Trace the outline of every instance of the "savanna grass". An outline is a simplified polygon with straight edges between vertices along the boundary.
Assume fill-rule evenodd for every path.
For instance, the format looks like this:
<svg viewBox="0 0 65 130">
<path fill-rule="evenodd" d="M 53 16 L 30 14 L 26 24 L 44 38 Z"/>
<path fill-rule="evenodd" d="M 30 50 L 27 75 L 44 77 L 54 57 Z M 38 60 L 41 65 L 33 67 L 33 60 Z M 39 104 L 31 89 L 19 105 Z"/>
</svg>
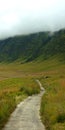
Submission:
<svg viewBox="0 0 65 130">
<path fill-rule="evenodd" d="M 65 115 L 65 62 L 63 63 L 59 62 L 57 55 L 56 57 L 54 57 L 44 61 L 42 59 L 37 61 L 29 62 L 30 63 L 21 64 L 21 61 L 19 62 L 16 61 L 16 62 L 10 64 L 6 63 L 1 63 L 0 66 L 0 80 L 4 80 L 2 81 L 0 81 L 0 130 L 4 125 L 8 119 L 11 113 L 15 108 L 18 103 L 28 96 L 34 94 L 34 93 L 38 93 L 40 91 L 39 87 L 33 78 L 35 79 L 39 79 L 43 85 L 44 88 L 45 86 L 46 91 L 42 98 L 41 107 L 41 114 L 42 120 L 45 124 L 47 129 L 52 130 L 65 130 L 65 117 L 62 115 Z M 16 77 L 18 78 L 13 78 Z"/>
<path fill-rule="evenodd" d="M 45 125 L 47 130 L 65 130 L 65 72 L 63 75 L 60 68 L 60 72 L 59 70 L 58 73 L 57 72 L 55 76 L 53 72 L 53 74 L 50 74 L 49 78 L 40 78 L 41 81 L 46 90 L 46 93 L 43 95 L 41 103 L 41 111 L 40 109 L 41 113 L 41 116 L 42 120 Z M 64 76 L 61 76 L 62 75 Z"/>
<path fill-rule="evenodd" d="M 36 82 L 35 81 L 35 80 L 28 78 L 27 79 L 23 78 L 16 78 L 12 79 L 9 79 L 1 81 L 0 82 L 0 130 L 1 130 L 7 121 L 10 115 L 13 111 L 18 103 L 28 96 L 36 93 L 39 93 L 40 89 Z"/>
</svg>

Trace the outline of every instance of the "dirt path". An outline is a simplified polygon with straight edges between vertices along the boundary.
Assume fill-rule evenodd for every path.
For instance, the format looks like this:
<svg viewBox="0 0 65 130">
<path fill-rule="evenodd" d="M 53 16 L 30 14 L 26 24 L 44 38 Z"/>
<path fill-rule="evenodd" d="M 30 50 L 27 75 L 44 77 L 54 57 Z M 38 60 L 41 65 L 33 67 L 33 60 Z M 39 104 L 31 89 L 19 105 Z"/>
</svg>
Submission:
<svg viewBox="0 0 65 130">
<path fill-rule="evenodd" d="M 40 115 L 39 111 L 40 107 L 41 98 L 44 92 L 44 89 L 43 89 L 41 84 L 39 80 L 36 80 L 36 81 L 39 85 L 41 89 L 41 90 L 40 94 L 34 95 L 29 97 L 18 105 L 16 109 L 12 114 L 9 121 L 6 125 L 4 129 L 2 130 L 45 130 L 45 128 L 40 119 Z"/>
</svg>

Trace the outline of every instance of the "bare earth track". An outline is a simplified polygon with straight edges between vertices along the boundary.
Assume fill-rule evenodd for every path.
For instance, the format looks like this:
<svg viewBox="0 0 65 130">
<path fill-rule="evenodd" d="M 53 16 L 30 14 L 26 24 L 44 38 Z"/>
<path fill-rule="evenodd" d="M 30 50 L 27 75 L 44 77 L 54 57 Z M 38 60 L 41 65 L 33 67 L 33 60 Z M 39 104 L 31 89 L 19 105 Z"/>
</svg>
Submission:
<svg viewBox="0 0 65 130">
<path fill-rule="evenodd" d="M 39 80 L 36 80 L 36 81 L 40 87 L 41 91 L 40 90 L 40 94 L 34 95 L 29 97 L 19 104 L 16 109 L 12 114 L 8 122 L 3 130 L 45 130 L 45 128 L 40 119 L 40 112 L 39 114 L 40 106 L 41 98 L 44 92 L 44 90 Z"/>
</svg>

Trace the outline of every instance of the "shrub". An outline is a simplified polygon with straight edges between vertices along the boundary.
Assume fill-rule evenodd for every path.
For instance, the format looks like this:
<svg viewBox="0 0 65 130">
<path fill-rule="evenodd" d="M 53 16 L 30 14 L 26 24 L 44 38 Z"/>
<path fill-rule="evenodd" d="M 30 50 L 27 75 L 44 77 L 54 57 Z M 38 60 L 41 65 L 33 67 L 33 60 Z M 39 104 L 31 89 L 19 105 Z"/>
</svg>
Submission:
<svg viewBox="0 0 65 130">
<path fill-rule="evenodd" d="M 65 113 L 60 113 L 57 118 L 57 122 L 60 123 L 64 123 L 65 121 Z"/>
</svg>

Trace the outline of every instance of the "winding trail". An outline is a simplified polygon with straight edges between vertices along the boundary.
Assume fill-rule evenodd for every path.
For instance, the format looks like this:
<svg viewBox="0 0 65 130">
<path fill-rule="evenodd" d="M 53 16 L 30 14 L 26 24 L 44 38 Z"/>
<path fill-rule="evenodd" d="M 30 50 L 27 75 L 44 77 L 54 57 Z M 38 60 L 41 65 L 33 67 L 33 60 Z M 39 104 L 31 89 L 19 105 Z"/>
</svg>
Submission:
<svg viewBox="0 0 65 130">
<path fill-rule="evenodd" d="M 39 112 L 40 108 L 41 98 L 44 92 L 44 87 L 43 89 L 42 85 L 39 80 L 36 80 L 36 81 L 40 87 L 40 90 L 41 88 L 40 94 L 34 95 L 29 97 L 19 104 L 16 109 L 12 114 L 8 122 L 3 130 L 45 130 L 45 128 L 40 119 L 40 113 Z"/>
</svg>

